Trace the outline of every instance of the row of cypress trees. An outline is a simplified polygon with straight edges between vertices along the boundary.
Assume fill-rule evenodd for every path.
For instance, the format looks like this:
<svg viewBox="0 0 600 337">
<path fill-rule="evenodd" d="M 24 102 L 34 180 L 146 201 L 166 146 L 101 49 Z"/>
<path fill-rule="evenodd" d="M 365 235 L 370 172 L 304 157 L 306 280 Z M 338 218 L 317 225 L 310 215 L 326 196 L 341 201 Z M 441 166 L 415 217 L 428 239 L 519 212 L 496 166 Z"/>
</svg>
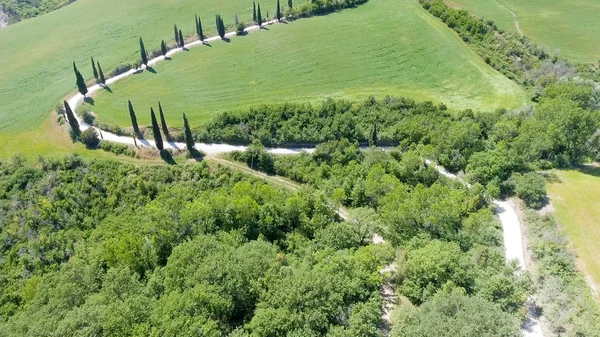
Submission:
<svg viewBox="0 0 600 337">
<path fill-rule="evenodd" d="M 106 84 L 106 80 L 102 69 L 99 61 L 95 62 L 93 58 L 94 57 L 91 57 L 91 61 L 94 78 L 102 84 Z M 97 64 L 97 68 L 96 66 Z"/>
<path fill-rule="evenodd" d="M 153 107 L 150 108 L 152 129 L 153 135 L 157 149 L 160 151 L 164 151 L 164 144 L 162 135 L 164 135 L 167 142 L 170 142 L 172 139 L 170 135 L 166 121 L 161 103 L 158 101 L 160 123 L 160 127 L 157 120 Z M 184 136 L 187 150 L 193 155 L 197 153 L 191 130 L 185 113 L 183 114 L 184 128 Z M 130 100 L 128 102 L 129 111 L 132 125 L 136 138 L 143 138 L 138 125 L 136 114 Z M 162 134 L 160 133 L 162 128 Z"/>
<path fill-rule="evenodd" d="M 218 34 L 221 38 L 222 40 L 225 36 L 226 30 L 224 22 L 220 14 L 216 14 L 215 16 L 216 20 L 216 26 Z"/>
<path fill-rule="evenodd" d="M 154 137 L 158 149 L 162 151 L 164 148 L 158 124 L 152 107 L 151 114 Z M 80 134 L 80 130 L 79 125 L 70 108 L 65 100 L 65 112 L 74 134 L 77 138 Z M 77 68 L 74 61 L 73 66 L 76 77 L 76 84 L 80 93 L 85 97 L 88 91 L 84 78 Z M 91 61 L 94 78 L 102 84 L 106 84 L 106 79 L 100 64 L 91 57 Z M 194 143 L 187 119 L 184 113 L 184 122 L 186 145 L 189 151 L 193 152 Z M 138 139 L 142 137 L 131 101 L 129 101 L 129 111 L 135 135 Z M 217 33 L 223 40 L 227 31 L 223 20 L 220 14 L 215 14 Z M 253 1 L 253 21 L 262 27 L 263 21 L 260 5 Z M 148 55 L 142 37 L 139 40 L 141 60 L 144 65 L 148 68 Z M 174 34 L 175 40 L 178 46 L 183 48 L 185 44 L 184 38 L 181 30 L 174 24 Z M 203 33 L 202 24 L 200 19 L 196 13 L 195 20 L 196 32 L 199 40 L 204 42 L 205 36 Z M 160 102 L 159 103 L 159 110 L 163 132 L 169 142 L 170 137 Z M 161 54 L 165 57 L 168 51 L 166 42 L 162 39 L 161 44 Z M 281 21 L 281 15 L 280 0 L 277 1 L 276 16 L 278 21 Z M 288 0 L 288 7 L 292 8 L 292 0 Z"/>
</svg>

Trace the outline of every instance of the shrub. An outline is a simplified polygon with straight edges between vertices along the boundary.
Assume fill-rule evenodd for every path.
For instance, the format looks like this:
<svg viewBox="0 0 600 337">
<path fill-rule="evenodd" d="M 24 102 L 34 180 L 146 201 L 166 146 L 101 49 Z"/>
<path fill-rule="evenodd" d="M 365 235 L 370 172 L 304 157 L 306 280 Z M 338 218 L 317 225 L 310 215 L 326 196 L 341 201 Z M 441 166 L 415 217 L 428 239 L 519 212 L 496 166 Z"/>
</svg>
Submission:
<svg viewBox="0 0 600 337">
<path fill-rule="evenodd" d="M 508 183 L 513 188 L 516 195 L 520 198 L 525 201 L 528 206 L 535 208 L 541 207 L 545 201 L 546 195 L 545 178 L 533 172 L 523 174 L 517 173 L 512 175 Z"/>
<path fill-rule="evenodd" d="M 84 122 L 90 125 L 93 125 L 94 119 L 95 121 L 95 116 L 89 111 L 84 111 L 81 115 L 82 118 Z"/>
<path fill-rule="evenodd" d="M 239 36 L 244 35 L 245 33 L 245 27 L 244 23 L 238 23 L 236 27 L 236 35 Z"/>
<path fill-rule="evenodd" d="M 116 66 L 115 71 L 114 69 L 110 75 L 110 77 L 113 77 L 124 73 L 127 72 L 132 69 L 132 64 L 128 63 L 124 64 L 120 64 Z"/>
<path fill-rule="evenodd" d="M 95 129 L 91 127 L 82 132 L 79 138 L 82 143 L 85 144 L 88 149 L 90 149 L 97 148 L 100 142 L 99 136 L 98 133 Z"/>
<path fill-rule="evenodd" d="M 100 144 L 99 148 L 105 151 L 110 152 L 116 155 L 123 155 L 131 157 L 135 157 L 135 152 L 133 148 L 129 146 L 123 144 L 107 141 L 102 141 Z"/>
</svg>

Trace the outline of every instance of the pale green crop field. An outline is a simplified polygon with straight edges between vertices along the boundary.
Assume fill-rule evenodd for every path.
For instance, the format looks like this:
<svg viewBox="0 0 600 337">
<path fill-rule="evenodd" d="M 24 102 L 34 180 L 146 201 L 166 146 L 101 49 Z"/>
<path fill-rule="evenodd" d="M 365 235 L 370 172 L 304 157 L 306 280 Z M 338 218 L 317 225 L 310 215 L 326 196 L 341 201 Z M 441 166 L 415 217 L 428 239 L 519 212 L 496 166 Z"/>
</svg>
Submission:
<svg viewBox="0 0 600 337">
<path fill-rule="evenodd" d="M 194 125 L 202 124 L 217 111 L 239 110 L 263 104 L 290 102 L 318 102 L 326 98 L 363 99 L 368 96 L 398 95 L 444 103 L 455 109 L 491 110 L 500 107 L 518 107 L 526 102 L 524 90 L 487 65 L 462 42 L 454 32 L 424 10 L 416 0 L 371 0 L 364 5 L 338 13 L 270 26 L 265 30 L 234 38 L 229 43 L 222 41 L 213 42 L 211 47 L 196 47 L 174 56 L 172 60 L 159 62 L 154 68 L 156 73 L 146 72 L 130 77 L 111 86 L 112 92 L 103 91 L 95 96 L 93 110 L 102 122 L 122 126 L 130 126 L 127 101 L 131 99 L 137 111 L 139 122 L 149 124 L 149 109 L 160 100 L 171 125 L 181 126 L 181 113 L 186 113 Z"/>
<path fill-rule="evenodd" d="M 476 14 L 495 21 L 502 28 L 516 33 L 514 13 L 521 29 L 525 35 L 529 37 L 536 43 L 546 47 L 551 52 L 556 52 L 569 59 L 580 62 L 595 62 L 600 61 L 600 0 L 573 0 L 569 1 L 559 0 L 450 0 L 449 4 L 456 5 Z"/>
<path fill-rule="evenodd" d="M 587 168 L 588 173 L 574 170 L 564 171 L 553 171 L 561 181 L 548 183 L 548 195 L 555 210 L 555 214 L 559 223 L 564 229 L 577 255 L 580 268 L 590 277 L 596 288 L 600 290 L 600 233 L 600 168 Z"/>
</svg>

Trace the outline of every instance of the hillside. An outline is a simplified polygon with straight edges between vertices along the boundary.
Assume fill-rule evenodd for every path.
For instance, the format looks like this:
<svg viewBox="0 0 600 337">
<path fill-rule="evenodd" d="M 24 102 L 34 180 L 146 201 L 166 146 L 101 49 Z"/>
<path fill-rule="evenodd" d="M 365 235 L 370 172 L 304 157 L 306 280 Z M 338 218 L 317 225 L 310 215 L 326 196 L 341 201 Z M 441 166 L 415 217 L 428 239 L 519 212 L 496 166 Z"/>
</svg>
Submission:
<svg viewBox="0 0 600 337">
<path fill-rule="evenodd" d="M 267 31 L 255 32 L 243 37 L 232 38 L 230 44 L 219 41 L 211 44 L 211 48 L 193 48 L 183 54 L 176 55 L 171 61 L 158 63 L 154 68 L 155 72 L 146 72 L 126 79 L 94 97 L 93 110 L 102 122 L 128 127 L 127 101 L 131 99 L 140 114 L 141 123 L 149 123 L 148 109 L 159 99 L 165 108 L 165 114 L 175 120 L 174 125 L 180 124 L 180 112 L 186 112 L 196 126 L 211 117 L 211 112 L 238 110 L 273 102 L 317 102 L 327 97 L 350 99 L 362 99 L 369 96 L 401 95 L 416 99 L 443 102 L 453 109 L 491 110 L 501 107 L 516 107 L 525 103 L 524 91 L 487 65 L 452 32 L 430 15 L 414 0 L 373 0 L 361 6 L 334 14 L 295 21 L 289 24 L 270 26 Z"/>
<path fill-rule="evenodd" d="M 548 0 L 454 0 L 447 2 L 457 7 L 461 7 L 478 15 L 495 21 L 501 28 L 517 32 L 516 21 L 522 33 L 538 44 L 545 46 L 550 52 L 557 53 L 569 59 L 579 62 L 597 62 L 600 58 L 600 21 L 598 17 L 600 10 L 600 2 L 593 0 L 576 0 L 572 1 Z"/>
</svg>

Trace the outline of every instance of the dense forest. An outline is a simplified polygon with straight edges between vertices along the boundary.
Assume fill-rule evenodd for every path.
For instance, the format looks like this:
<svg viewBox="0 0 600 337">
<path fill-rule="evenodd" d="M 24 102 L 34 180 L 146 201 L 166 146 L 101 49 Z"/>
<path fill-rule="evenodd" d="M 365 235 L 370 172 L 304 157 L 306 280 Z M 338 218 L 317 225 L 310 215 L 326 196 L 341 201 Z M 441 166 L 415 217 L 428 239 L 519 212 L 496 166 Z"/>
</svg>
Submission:
<svg viewBox="0 0 600 337">
<path fill-rule="evenodd" d="M 285 191 L 223 168 L 200 163 L 181 166 L 136 166 L 109 161 L 85 162 L 73 155 L 60 160 L 42 159 L 32 164 L 19 157 L 0 165 L 0 196 L 2 239 L 2 291 L 0 336 L 156 335 L 265 336 L 381 336 L 380 288 L 386 276 L 378 272 L 393 259 L 400 269 L 393 281 L 406 299 L 407 315 L 399 318 L 396 325 L 412 329 L 434 329 L 439 322 L 427 322 L 430 315 L 446 315 L 441 308 L 455 302 L 481 314 L 476 321 L 495 336 L 516 336 L 528 288 L 528 280 L 514 273 L 514 268 L 505 263 L 501 246 L 501 232 L 482 190 L 468 189 L 423 166 L 414 154 L 389 153 L 377 150 L 362 152 L 347 141 L 313 155 L 331 167 L 344 163 L 343 170 L 355 169 L 357 200 L 349 201 L 335 197 L 332 205 L 323 192 L 309 187 L 297 192 Z M 341 222 L 334 209 L 341 203 L 354 205 L 351 222 Z M 372 245 L 371 239 L 374 232 L 383 232 L 399 250 L 396 254 L 390 245 Z M 454 317 L 452 325 L 469 324 L 470 317 Z M 345 172 L 331 173 L 329 180 L 333 185 Z"/>
<path fill-rule="evenodd" d="M 125 336 L 193 336 L 252 335 L 269 336 L 337 333 L 354 336 L 378 335 L 381 269 L 395 254 L 389 245 L 370 245 L 370 240 L 358 240 L 354 226 L 341 222 L 320 192 L 309 189 L 291 193 L 223 168 L 211 168 L 205 163 L 181 166 L 136 166 L 109 161 L 83 162 L 79 157 L 70 156 L 60 160 L 42 159 L 32 164 L 17 157 L 0 165 L 0 225 L 2 262 L 0 266 L 0 336 Z"/>
</svg>

